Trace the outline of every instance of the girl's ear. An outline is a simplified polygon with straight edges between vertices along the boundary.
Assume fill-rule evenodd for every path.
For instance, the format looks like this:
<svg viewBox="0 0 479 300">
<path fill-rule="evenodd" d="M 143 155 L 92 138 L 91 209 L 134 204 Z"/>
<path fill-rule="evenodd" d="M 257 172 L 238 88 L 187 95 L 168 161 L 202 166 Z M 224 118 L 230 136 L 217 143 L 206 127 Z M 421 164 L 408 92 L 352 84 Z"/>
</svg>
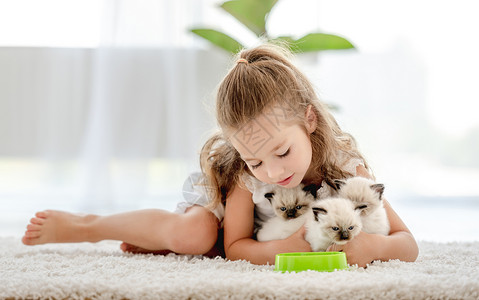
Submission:
<svg viewBox="0 0 479 300">
<path fill-rule="evenodd" d="M 309 133 L 313 133 L 315 131 L 317 124 L 317 117 L 312 105 L 311 104 L 307 107 L 305 115 L 306 124 L 306 127 Z"/>
</svg>

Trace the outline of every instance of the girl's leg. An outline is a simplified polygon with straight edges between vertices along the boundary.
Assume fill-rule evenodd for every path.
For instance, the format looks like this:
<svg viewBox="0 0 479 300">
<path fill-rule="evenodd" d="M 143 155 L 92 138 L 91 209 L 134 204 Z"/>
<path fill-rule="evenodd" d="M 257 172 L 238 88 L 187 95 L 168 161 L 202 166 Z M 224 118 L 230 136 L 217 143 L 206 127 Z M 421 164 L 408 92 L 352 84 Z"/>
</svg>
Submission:
<svg viewBox="0 0 479 300">
<path fill-rule="evenodd" d="M 122 251 L 137 254 L 149 254 L 166 255 L 173 252 L 168 250 L 150 250 L 146 249 L 130 244 L 123 242 L 120 247 Z M 212 249 L 205 253 L 202 254 L 205 256 L 214 258 L 218 256 L 225 257 L 224 246 L 224 241 L 223 236 L 224 232 L 222 228 L 218 232 L 218 237 L 216 242 Z"/>
<path fill-rule="evenodd" d="M 212 212 L 202 206 L 192 206 L 183 214 L 178 214 L 156 209 L 134 211 L 107 216 L 89 215 L 77 215 L 59 211 L 45 211 L 37 213 L 32 219 L 22 240 L 25 245 L 33 245 L 49 243 L 96 242 L 103 240 L 117 240 L 149 250 L 167 250 L 183 254 L 204 254 L 213 248 L 217 239 L 219 221 Z"/>
</svg>

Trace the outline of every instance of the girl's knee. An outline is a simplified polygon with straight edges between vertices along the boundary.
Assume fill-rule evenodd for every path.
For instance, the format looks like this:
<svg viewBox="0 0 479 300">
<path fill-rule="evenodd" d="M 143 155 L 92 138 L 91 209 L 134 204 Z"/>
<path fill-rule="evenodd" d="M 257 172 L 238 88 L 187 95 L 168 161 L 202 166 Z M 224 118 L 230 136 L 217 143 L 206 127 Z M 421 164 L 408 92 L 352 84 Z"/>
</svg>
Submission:
<svg viewBox="0 0 479 300">
<path fill-rule="evenodd" d="M 171 247 L 171 250 L 177 253 L 188 254 L 205 254 L 214 247 L 218 237 L 219 222 L 215 215 L 210 211 L 203 207 L 192 207 L 178 220 L 177 231 L 173 236 Z"/>
</svg>

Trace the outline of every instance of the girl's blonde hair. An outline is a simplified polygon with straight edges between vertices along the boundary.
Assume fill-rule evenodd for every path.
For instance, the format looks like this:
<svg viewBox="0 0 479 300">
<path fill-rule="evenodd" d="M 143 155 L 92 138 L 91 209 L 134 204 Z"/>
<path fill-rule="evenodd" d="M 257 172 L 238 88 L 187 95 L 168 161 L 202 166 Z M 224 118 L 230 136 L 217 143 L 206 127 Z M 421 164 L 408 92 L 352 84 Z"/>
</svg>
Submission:
<svg viewBox="0 0 479 300">
<path fill-rule="evenodd" d="M 228 194 L 236 184 L 241 184 L 240 177 L 246 172 L 252 175 L 247 166 L 229 140 L 231 135 L 249 121 L 255 118 L 269 108 L 277 106 L 289 109 L 291 120 L 305 126 L 306 111 L 310 105 L 316 116 L 316 129 L 310 136 L 312 147 L 312 159 L 310 171 L 314 178 L 318 179 L 317 185 L 323 180 L 331 182 L 335 179 L 347 178 L 354 175 L 343 170 L 339 164 L 352 158 L 359 158 L 363 160 L 367 169 L 370 170 L 364 158 L 358 150 L 353 137 L 342 131 L 326 106 L 318 99 L 310 82 L 291 62 L 291 54 L 286 48 L 275 45 L 267 44 L 244 50 L 237 55 L 237 62 L 219 85 L 216 102 L 217 121 L 222 131 L 215 134 L 206 142 L 201 151 L 200 158 L 200 164 L 205 177 L 212 206 L 225 202 Z"/>
</svg>

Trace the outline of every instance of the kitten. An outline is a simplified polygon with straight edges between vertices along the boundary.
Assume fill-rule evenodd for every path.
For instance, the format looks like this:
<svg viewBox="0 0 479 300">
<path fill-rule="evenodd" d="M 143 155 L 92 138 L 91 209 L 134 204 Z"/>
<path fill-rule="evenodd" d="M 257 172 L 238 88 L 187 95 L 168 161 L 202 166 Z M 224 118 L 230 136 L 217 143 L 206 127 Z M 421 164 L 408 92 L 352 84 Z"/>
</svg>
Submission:
<svg viewBox="0 0 479 300">
<path fill-rule="evenodd" d="M 306 220 L 306 216 L 311 213 L 310 206 L 315 200 L 316 192 L 319 187 L 312 185 L 305 186 L 299 185 L 298 187 L 292 188 L 284 188 L 277 186 L 270 192 L 265 194 L 265 197 L 271 202 L 276 216 L 268 220 L 261 224 L 261 228 L 257 232 L 256 237 L 258 241 L 266 241 L 280 239 L 285 239 L 301 228 L 304 224 Z"/>
<path fill-rule="evenodd" d="M 388 235 L 390 230 L 390 225 L 383 204 L 382 197 L 384 190 L 384 185 L 375 183 L 375 182 L 369 179 L 361 177 L 352 177 L 345 180 L 335 180 L 335 182 L 338 192 L 339 197 L 350 199 L 354 203 L 355 207 L 361 211 L 362 230 L 366 233 Z"/>
<path fill-rule="evenodd" d="M 310 244 L 313 252 L 324 251 L 333 243 L 341 245 L 345 244 L 359 234 L 362 227 L 359 210 L 354 207 L 352 200 L 336 197 L 331 197 L 316 201 L 312 206 L 312 212 L 306 222 L 306 231 L 305 238 Z"/>
</svg>

